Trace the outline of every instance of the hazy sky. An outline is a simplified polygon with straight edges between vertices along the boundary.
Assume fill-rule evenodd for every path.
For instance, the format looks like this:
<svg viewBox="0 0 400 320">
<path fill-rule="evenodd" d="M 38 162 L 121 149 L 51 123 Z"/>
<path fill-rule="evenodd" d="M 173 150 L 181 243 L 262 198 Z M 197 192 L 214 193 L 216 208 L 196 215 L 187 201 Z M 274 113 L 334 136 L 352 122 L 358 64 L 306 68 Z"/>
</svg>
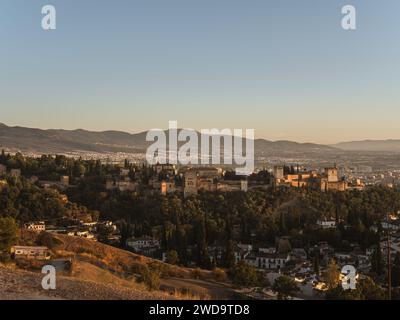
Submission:
<svg viewBox="0 0 400 320">
<path fill-rule="evenodd" d="M 140 0 L 28 0 L 0 0 L 0 122 L 28 127 L 103 130 L 112 129 L 136 132 L 151 128 L 166 128 L 169 120 L 177 120 L 180 127 L 201 128 L 255 128 L 257 137 L 273 140 L 288 140 L 330 143 L 346 140 L 363 139 L 400 138 L 400 0 Z M 51 3 L 57 8 L 57 30 L 48 32 L 41 29 L 41 7 Z M 341 27 L 341 6 L 353 4 L 357 10 L 357 31 L 344 31 Z"/>
</svg>

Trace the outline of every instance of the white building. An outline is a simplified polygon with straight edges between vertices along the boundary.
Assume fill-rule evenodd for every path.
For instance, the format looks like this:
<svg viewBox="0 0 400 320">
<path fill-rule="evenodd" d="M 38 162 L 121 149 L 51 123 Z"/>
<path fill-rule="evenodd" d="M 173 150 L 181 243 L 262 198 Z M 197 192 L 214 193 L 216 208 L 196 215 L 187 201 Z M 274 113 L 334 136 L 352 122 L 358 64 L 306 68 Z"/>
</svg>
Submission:
<svg viewBox="0 0 400 320">
<path fill-rule="evenodd" d="M 279 270 L 283 268 L 289 260 L 290 259 L 289 255 L 285 254 L 275 254 L 258 252 L 257 254 L 252 254 L 248 255 L 245 259 L 246 263 L 256 268 L 264 269 L 269 270 Z"/>
<path fill-rule="evenodd" d="M 386 230 L 394 231 L 398 231 L 400 230 L 400 226 L 398 222 L 395 220 L 391 221 L 383 221 L 381 224 L 383 229 Z"/>
<path fill-rule="evenodd" d="M 34 222 L 26 223 L 24 226 L 25 229 L 34 231 L 38 232 L 45 231 L 46 229 L 46 227 L 45 222 L 41 221 L 39 222 Z"/>
<path fill-rule="evenodd" d="M 146 250 L 147 249 L 156 247 L 159 248 L 160 246 L 160 241 L 156 239 L 149 237 L 144 237 L 140 238 L 135 238 L 129 239 L 126 241 L 126 245 L 136 251 Z"/>
<path fill-rule="evenodd" d="M 51 256 L 49 249 L 47 247 L 25 246 L 13 246 L 11 249 L 11 253 L 13 258 L 17 259 L 22 258 L 27 259 L 48 260 L 52 257 Z"/>
<path fill-rule="evenodd" d="M 275 254 L 277 250 L 276 249 L 275 247 L 269 247 L 267 248 L 259 248 L 259 252 L 262 253 L 264 253 Z"/>
<path fill-rule="evenodd" d="M 115 232 L 118 229 L 115 223 L 111 221 L 101 221 L 96 224 L 98 225 L 103 225 L 108 228 L 109 228 L 113 231 Z"/>
<path fill-rule="evenodd" d="M 336 228 L 336 221 L 334 220 L 318 220 L 316 225 L 322 229 L 331 229 Z"/>
<path fill-rule="evenodd" d="M 253 246 L 251 244 L 247 244 L 239 243 L 238 242 L 237 247 L 240 249 L 244 251 L 245 251 L 249 252 L 253 250 Z"/>
<path fill-rule="evenodd" d="M 78 231 L 74 234 L 77 236 L 83 238 L 89 239 L 93 239 L 95 238 L 93 234 L 88 231 Z"/>
</svg>

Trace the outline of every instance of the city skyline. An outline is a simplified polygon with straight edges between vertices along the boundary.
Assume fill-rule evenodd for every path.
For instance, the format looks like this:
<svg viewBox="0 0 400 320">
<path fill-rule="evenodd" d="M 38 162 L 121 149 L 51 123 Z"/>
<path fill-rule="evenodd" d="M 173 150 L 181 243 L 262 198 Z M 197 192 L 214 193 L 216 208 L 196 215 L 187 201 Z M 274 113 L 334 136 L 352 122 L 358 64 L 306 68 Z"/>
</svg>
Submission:
<svg viewBox="0 0 400 320">
<path fill-rule="evenodd" d="M 400 24 L 397 14 L 400 10 L 400 3 L 390 0 L 383 1 L 378 5 L 370 1 L 338 1 L 324 3 L 308 0 L 297 3 L 290 1 L 236 1 L 211 2 L 151 1 L 144 3 L 133 1 L 102 2 L 52 1 L 57 10 L 57 30 L 46 32 L 40 28 L 42 1 L 6 1 L 0 4 L 0 37 L 3 42 L 0 83 L 2 114 L 0 121 L 8 125 L 50 129 L 84 129 L 92 131 L 115 130 L 136 133 L 155 128 L 166 128 L 169 120 L 176 119 L 182 128 L 254 128 L 256 138 L 330 144 L 339 142 L 372 139 L 400 139 L 397 123 L 400 94 L 395 86 L 400 81 L 399 44 L 394 41 L 399 37 Z M 357 31 L 344 31 L 341 27 L 341 6 L 353 4 L 357 10 Z"/>
</svg>

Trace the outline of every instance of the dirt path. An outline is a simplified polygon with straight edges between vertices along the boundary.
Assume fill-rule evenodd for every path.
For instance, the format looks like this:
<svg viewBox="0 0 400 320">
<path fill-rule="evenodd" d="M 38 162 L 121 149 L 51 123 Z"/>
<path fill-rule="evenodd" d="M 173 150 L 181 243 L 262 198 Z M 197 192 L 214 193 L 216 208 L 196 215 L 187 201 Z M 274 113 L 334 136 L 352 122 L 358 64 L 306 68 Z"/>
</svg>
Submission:
<svg viewBox="0 0 400 320">
<path fill-rule="evenodd" d="M 172 278 L 166 279 L 161 279 L 161 288 L 166 291 L 181 290 L 188 290 L 193 294 L 197 295 L 201 298 L 217 299 L 224 300 L 228 300 L 235 299 L 239 298 L 239 294 L 230 287 L 226 285 L 214 282 L 210 282 L 201 280 L 190 279 Z"/>
</svg>

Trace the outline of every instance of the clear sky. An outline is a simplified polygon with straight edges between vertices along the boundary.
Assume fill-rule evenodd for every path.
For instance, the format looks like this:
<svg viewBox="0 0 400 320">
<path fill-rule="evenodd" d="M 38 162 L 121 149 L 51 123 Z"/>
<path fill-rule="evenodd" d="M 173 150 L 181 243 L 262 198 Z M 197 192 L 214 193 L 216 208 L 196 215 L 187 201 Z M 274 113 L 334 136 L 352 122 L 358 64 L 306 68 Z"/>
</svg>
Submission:
<svg viewBox="0 0 400 320">
<path fill-rule="evenodd" d="M 324 143 L 363 139 L 400 138 L 400 0 L 128 0 L 0 0 L 0 121 L 6 124 L 45 128 L 139 131 L 152 128 L 166 128 L 169 120 L 177 120 L 180 127 L 200 128 L 254 128 L 257 137 L 273 140 L 288 140 Z M 57 8 L 57 30 L 48 32 L 41 30 L 41 7 L 51 3 Z M 341 7 L 348 3 L 357 8 L 357 31 L 344 31 L 341 27 Z"/>
</svg>

